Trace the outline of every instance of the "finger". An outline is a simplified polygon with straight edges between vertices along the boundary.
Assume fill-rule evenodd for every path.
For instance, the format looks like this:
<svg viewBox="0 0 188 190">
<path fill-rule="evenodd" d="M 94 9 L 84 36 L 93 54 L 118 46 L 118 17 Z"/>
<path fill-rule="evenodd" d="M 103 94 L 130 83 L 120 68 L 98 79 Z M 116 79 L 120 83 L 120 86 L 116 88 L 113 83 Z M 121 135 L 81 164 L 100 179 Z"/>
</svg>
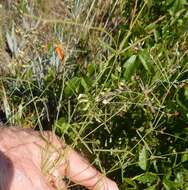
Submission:
<svg viewBox="0 0 188 190">
<path fill-rule="evenodd" d="M 52 175 L 50 181 L 49 179 L 50 186 L 56 189 L 67 190 L 67 186 L 65 182 L 62 178 L 62 176 L 57 176 L 59 177 L 53 176 Z"/>
</svg>

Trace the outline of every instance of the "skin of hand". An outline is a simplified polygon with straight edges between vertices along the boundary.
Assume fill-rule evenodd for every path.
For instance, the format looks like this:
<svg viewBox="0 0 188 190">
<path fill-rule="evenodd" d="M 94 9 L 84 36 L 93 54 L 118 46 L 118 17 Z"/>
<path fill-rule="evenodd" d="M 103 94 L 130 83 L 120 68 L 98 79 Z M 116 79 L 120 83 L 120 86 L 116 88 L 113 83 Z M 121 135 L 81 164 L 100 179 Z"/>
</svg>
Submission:
<svg viewBox="0 0 188 190">
<path fill-rule="evenodd" d="M 0 190 L 25 190 L 27 186 L 27 190 L 60 190 L 67 189 L 65 184 L 63 181 L 64 176 L 68 177 L 72 181 L 78 184 L 82 185 L 91 190 L 119 190 L 115 182 L 104 176 L 92 166 L 82 157 L 78 153 L 68 146 L 61 140 L 55 135 L 51 132 L 44 132 L 40 133 L 31 129 L 26 129 L 15 127 L 0 127 Z"/>
</svg>

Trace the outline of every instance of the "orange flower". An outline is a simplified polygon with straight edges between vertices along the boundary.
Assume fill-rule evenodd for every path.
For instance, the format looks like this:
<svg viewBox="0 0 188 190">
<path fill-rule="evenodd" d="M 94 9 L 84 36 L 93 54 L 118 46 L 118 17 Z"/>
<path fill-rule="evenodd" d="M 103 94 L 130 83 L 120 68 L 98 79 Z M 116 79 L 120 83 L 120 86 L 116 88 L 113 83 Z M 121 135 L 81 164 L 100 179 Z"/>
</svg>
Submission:
<svg viewBox="0 0 188 190">
<path fill-rule="evenodd" d="M 55 47 L 55 51 L 60 60 L 63 61 L 64 59 L 64 54 L 62 45 L 57 45 L 59 46 Z"/>
</svg>

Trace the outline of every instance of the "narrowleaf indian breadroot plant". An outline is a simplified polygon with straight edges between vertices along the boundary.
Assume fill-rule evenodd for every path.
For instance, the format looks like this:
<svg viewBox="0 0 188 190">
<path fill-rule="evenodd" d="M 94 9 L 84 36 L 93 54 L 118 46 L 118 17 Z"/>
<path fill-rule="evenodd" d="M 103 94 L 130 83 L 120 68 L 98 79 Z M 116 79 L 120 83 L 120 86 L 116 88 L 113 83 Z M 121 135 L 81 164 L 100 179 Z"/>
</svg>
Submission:
<svg viewBox="0 0 188 190">
<path fill-rule="evenodd" d="M 10 3 L 6 1 L 1 3 L 1 9 L 8 8 L 8 12 L 1 13 L 4 19 L 0 21 L 1 30 L 0 39 L 1 46 L 0 56 L 7 56 L 10 61 L 7 65 L 9 72 L 1 74 L 0 81 L 1 112 L 5 119 L 4 122 L 17 124 L 42 130 L 51 129 L 64 138 L 81 152 L 85 153 L 90 161 L 104 173 L 118 182 L 120 189 L 170 190 L 177 189 L 188 190 L 188 129 L 188 20 L 188 2 L 184 0 L 163 0 L 159 1 L 149 0 L 94 0 L 54 1 L 23 0 Z M 60 44 L 63 57 L 59 58 L 56 52 L 57 44 Z"/>
</svg>

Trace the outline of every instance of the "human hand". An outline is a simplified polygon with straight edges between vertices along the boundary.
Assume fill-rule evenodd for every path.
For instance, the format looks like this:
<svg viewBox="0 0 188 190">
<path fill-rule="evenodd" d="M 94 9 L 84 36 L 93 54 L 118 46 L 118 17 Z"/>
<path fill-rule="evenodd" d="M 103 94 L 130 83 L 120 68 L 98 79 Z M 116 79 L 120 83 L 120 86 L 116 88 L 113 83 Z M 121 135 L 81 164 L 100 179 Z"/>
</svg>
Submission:
<svg viewBox="0 0 188 190">
<path fill-rule="evenodd" d="M 66 189 L 66 185 L 63 181 L 64 176 L 67 176 L 71 180 L 76 183 L 80 184 L 92 190 L 118 190 L 117 184 L 111 180 L 103 176 L 84 159 L 76 152 L 72 149 L 70 147 L 66 148 L 65 144 L 56 136 L 51 132 L 44 132 L 42 133 L 34 131 L 30 129 L 25 129 L 13 127 L 10 128 L 0 127 L 0 190 L 25 190 L 27 187 L 27 190 L 44 190 Z"/>
</svg>

